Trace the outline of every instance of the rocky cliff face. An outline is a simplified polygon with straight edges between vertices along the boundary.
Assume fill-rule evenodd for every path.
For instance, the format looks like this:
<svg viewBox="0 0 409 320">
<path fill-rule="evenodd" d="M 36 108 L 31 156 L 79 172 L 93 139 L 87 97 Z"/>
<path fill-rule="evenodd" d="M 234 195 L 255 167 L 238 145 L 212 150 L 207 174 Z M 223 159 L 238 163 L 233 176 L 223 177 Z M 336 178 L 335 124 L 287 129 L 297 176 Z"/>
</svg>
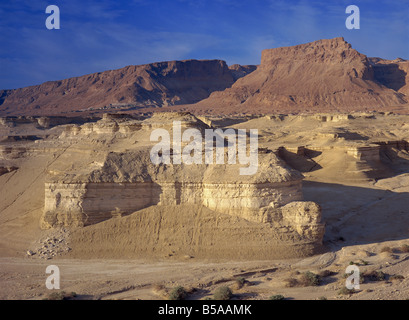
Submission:
<svg viewBox="0 0 409 320">
<path fill-rule="evenodd" d="M 236 80 L 245 76 L 249 74 L 257 69 L 257 66 L 253 65 L 245 65 L 243 66 L 238 64 L 234 64 L 234 65 L 229 66 L 229 70 L 230 69 L 233 76 L 234 80 Z"/>
<path fill-rule="evenodd" d="M 409 95 L 409 61 L 400 58 L 393 60 L 388 60 L 377 58 L 368 58 L 371 64 L 374 71 L 374 77 L 376 81 L 387 87 L 404 94 L 407 96 Z"/>
<path fill-rule="evenodd" d="M 260 65 L 255 71 L 237 81 L 232 87 L 220 92 L 215 92 L 208 98 L 194 105 L 191 109 L 203 112 L 210 110 L 215 113 L 222 111 L 227 112 L 246 112 L 250 110 L 263 113 L 270 112 L 334 111 L 370 110 L 375 109 L 380 110 L 389 106 L 406 104 L 408 100 L 403 91 L 398 91 L 406 80 L 397 73 L 404 72 L 399 67 L 387 64 L 392 70 L 386 71 L 385 77 L 381 75 L 381 65 L 376 63 L 376 68 L 367 57 L 354 49 L 342 38 L 328 39 L 295 46 L 263 50 Z"/>
<path fill-rule="evenodd" d="M 60 115 L 65 113 L 69 114 L 73 112 L 99 110 L 135 110 L 146 107 L 159 107 L 171 105 L 194 103 L 208 97 L 214 90 L 223 90 L 233 84 L 234 78 L 226 63 L 220 60 L 185 60 L 153 63 L 145 65 L 129 66 L 116 70 L 106 71 L 58 81 L 50 81 L 40 85 L 11 90 L 0 90 L 0 115 Z"/>
<path fill-rule="evenodd" d="M 49 180 L 45 185 L 45 199 L 43 227 L 62 226 L 82 226 L 96 223 L 110 218 L 116 214 L 128 214 L 152 205 L 166 206 L 171 205 L 202 205 L 216 211 L 241 217 L 252 221 L 265 222 L 271 210 L 282 206 L 290 202 L 303 200 L 301 183 L 302 175 L 296 171 L 286 168 L 284 163 L 279 160 L 274 153 L 260 155 L 260 163 L 257 174 L 250 178 L 239 175 L 239 165 L 154 165 L 150 162 L 148 149 L 141 149 L 136 152 L 122 153 L 109 152 L 100 168 L 84 174 L 50 176 Z M 220 180 L 223 175 L 227 179 Z"/>
<path fill-rule="evenodd" d="M 300 45 L 262 50 L 260 66 L 246 65 L 233 65 L 229 67 L 222 60 L 192 60 L 161 62 L 106 71 L 64 80 L 47 82 L 40 85 L 17 89 L 0 91 L 0 115 L 62 115 L 95 114 L 108 112 L 120 112 L 143 113 L 157 111 L 159 107 L 171 107 L 175 110 L 192 112 L 200 114 L 266 113 L 334 112 L 405 110 L 409 100 L 408 60 L 398 59 L 389 61 L 378 58 L 369 58 L 355 50 L 342 38 L 320 40 Z"/>
</svg>

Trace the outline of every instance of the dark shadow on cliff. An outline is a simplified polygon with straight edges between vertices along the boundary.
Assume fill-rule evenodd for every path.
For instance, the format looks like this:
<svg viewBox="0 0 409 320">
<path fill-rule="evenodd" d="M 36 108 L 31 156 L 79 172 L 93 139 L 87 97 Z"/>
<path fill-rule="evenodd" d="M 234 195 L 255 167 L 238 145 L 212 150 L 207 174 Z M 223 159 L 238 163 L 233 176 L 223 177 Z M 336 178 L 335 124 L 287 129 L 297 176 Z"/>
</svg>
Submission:
<svg viewBox="0 0 409 320">
<path fill-rule="evenodd" d="M 307 181 L 303 181 L 304 200 L 317 202 L 322 208 L 322 221 L 326 226 L 324 238 L 324 246 L 337 249 L 347 245 L 366 244 L 391 240 L 405 239 L 409 238 L 409 192 L 395 192 L 387 190 L 376 189 L 330 183 Z"/>
<path fill-rule="evenodd" d="M 381 145 L 380 156 L 381 162 L 389 167 L 394 174 L 395 175 L 409 172 L 409 153 L 407 149 L 407 141 L 403 140 L 396 143 L 396 147 L 390 147 L 386 146 L 386 144 L 381 142 L 376 144 Z M 399 143 L 402 146 L 398 146 Z"/>
<path fill-rule="evenodd" d="M 394 63 L 384 65 L 382 64 L 378 65 L 374 65 L 374 75 L 377 82 L 393 90 L 397 91 L 401 88 L 406 85 L 406 78 L 407 74 L 404 70 L 400 69 L 398 64 Z"/>
<path fill-rule="evenodd" d="M 301 150 L 301 154 L 298 154 L 298 152 L 293 152 L 288 150 L 284 147 L 280 147 L 278 150 L 278 156 L 288 164 L 292 168 L 301 172 L 312 172 L 320 169 L 323 167 L 312 159 L 322 154 L 322 152 L 308 149 Z"/>
</svg>

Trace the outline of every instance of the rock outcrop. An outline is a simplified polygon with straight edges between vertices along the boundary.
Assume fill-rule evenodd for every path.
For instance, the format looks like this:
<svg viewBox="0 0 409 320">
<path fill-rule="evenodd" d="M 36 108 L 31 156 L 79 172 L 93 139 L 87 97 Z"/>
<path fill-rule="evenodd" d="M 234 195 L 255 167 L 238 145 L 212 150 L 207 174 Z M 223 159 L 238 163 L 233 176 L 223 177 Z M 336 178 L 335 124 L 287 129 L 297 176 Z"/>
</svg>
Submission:
<svg viewBox="0 0 409 320">
<path fill-rule="evenodd" d="M 0 90 L 0 115 L 51 115 L 72 114 L 76 112 L 98 112 L 129 110 L 134 110 L 147 107 L 159 107 L 173 105 L 194 103 L 208 97 L 211 92 L 218 90 L 223 90 L 233 84 L 234 78 L 226 63 L 220 60 L 186 60 L 180 61 L 159 62 L 145 65 L 129 66 L 120 69 L 101 72 L 63 80 L 46 82 L 40 85 L 11 90 Z"/>
<path fill-rule="evenodd" d="M 253 65 L 245 65 L 243 66 L 238 64 L 234 64 L 234 65 L 229 66 L 229 70 L 230 69 L 233 76 L 234 80 L 236 80 L 245 76 L 257 69 L 257 66 Z"/>
<path fill-rule="evenodd" d="M 377 58 L 368 58 L 371 64 L 374 71 L 374 77 L 376 81 L 387 87 L 404 94 L 407 96 L 409 95 L 409 61 L 400 58 L 393 60 L 388 60 Z"/>
<path fill-rule="evenodd" d="M 313 202 L 292 202 L 280 208 L 283 224 L 287 224 L 293 227 L 299 235 L 305 239 L 313 240 L 322 237 L 324 234 L 324 226 L 321 222 L 321 207 L 317 203 Z"/>
<path fill-rule="evenodd" d="M 45 201 L 43 221 L 43 227 L 63 225 L 68 226 L 82 226 L 97 223 L 119 214 L 128 214 L 152 205 L 166 206 L 171 205 L 202 205 L 216 211 L 241 217 L 253 221 L 266 222 L 270 211 L 293 201 L 303 200 L 301 185 L 302 175 L 296 171 L 290 169 L 272 153 L 259 155 L 260 162 L 257 174 L 250 177 L 239 175 L 240 165 L 164 165 L 153 165 L 149 157 L 149 149 L 141 149 L 133 152 L 123 153 L 110 152 L 107 156 L 101 168 L 82 175 L 51 176 L 45 185 Z M 222 181 L 219 177 L 226 177 Z"/>
<path fill-rule="evenodd" d="M 383 110 L 390 106 L 407 104 L 408 100 L 404 86 L 406 62 L 384 64 L 380 61 L 375 64 L 364 55 L 355 50 L 342 38 L 334 38 L 294 46 L 262 50 L 261 63 L 255 71 L 235 82 L 233 86 L 221 92 L 216 92 L 188 109 L 200 113 L 242 113 L 251 111 L 255 113 L 282 112 L 309 112 L 348 111 Z M 388 71 L 383 72 L 382 66 L 388 66 Z"/>
<path fill-rule="evenodd" d="M 78 170 L 50 170 L 45 186 L 44 210 L 41 222 L 42 228 L 61 227 L 81 227 L 95 225 L 112 218 L 138 214 L 140 210 L 152 207 L 159 208 L 163 207 L 198 208 L 205 208 L 218 214 L 253 223 L 265 232 L 269 229 L 274 233 L 284 232 L 289 237 L 294 237 L 308 243 L 312 246 L 321 244 L 325 228 L 321 222 L 321 208 L 316 204 L 303 201 L 301 173 L 288 167 L 272 150 L 258 149 L 257 173 L 248 176 L 240 175 L 241 163 L 229 164 L 173 164 L 153 164 L 149 154 L 153 143 L 147 140 L 152 131 L 162 126 L 171 132 L 173 121 L 178 120 L 182 125 L 182 134 L 186 129 L 197 128 L 201 133 L 210 127 L 189 113 L 163 113 L 144 120 L 107 116 L 97 122 L 80 126 L 74 131 L 71 126 L 60 135 L 71 142 L 96 140 L 101 137 L 119 140 L 132 141 L 133 137 L 138 138 L 139 145 L 125 151 L 112 151 L 104 153 L 89 166 Z M 122 130 L 130 126 L 136 130 Z M 223 151 L 227 152 L 227 146 L 223 146 Z M 176 156 L 172 150 L 171 157 Z"/>
<path fill-rule="evenodd" d="M 120 218 L 115 218 L 84 228 L 73 230 L 70 240 L 71 252 L 71 257 L 104 258 L 142 257 L 146 259 L 152 257 L 182 259 L 187 256 L 198 259 L 225 260 L 265 260 L 302 257 L 312 255 L 317 252 L 320 246 L 317 242 L 318 237 L 305 238 L 306 231 L 300 235 L 291 225 L 284 226 L 278 221 L 274 223 L 258 223 L 230 215 L 223 214 L 200 205 L 171 205 L 169 206 L 152 206 L 141 210 L 131 215 Z M 318 212 L 312 210 L 305 215 L 319 216 Z M 300 209 L 309 206 L 301 204 Z"/>
</svg>

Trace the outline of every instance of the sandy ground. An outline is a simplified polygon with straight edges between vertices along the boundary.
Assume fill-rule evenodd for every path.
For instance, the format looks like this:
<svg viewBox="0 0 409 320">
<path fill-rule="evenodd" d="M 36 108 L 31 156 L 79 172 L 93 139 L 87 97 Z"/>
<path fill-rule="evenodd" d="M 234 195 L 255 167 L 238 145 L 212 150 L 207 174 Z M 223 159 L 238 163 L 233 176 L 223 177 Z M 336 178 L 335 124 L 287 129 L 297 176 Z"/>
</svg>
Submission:
<svg viewBox="0 0 409 320">
<path fill-rule="evenodd" d="M 39 221 L 42 213 L 44 194 L 44 177 L 46 168 L 71 155 L 64 155 L 65 148 L 57 147 L 51 151 L 28 158 L 23 157 L 12 161 L 21 169 L 0 176 L 1 195 L 0 210 L 0 299 L 45 299 L 53 291 L 46 288 L 45 281 L 49 275 L 45 272 L 48 265 L 58 265 L 61 275 L 61 291 L 77 293 L 77 299 L 166 299 L 168 291 L 180 284 L 190 292 L 186 299 L 204 299 L 211 296 L 218 287 L 226 285 L 232 288 L 235 299 L 267 299 L 271 296 L 279 294 L 288 299 L 359 299 L 409 299 L 409 254 L 403 245 L 409 245 L 409 196 L 409 180 L 407 176 L 407 154 L 402 154 L 394 175 L 382 180 L 359 180 L 361 173 L 357 173 L 355 181 L 342 180 L 346 161 L 337 159 L 338 154 L 331 150 L 313 159 L 324 169 L 304 173 L 306 178 L 303 184 L 304 199 L 319 203 L 322 207 L 322 219 L 326 226 L 324 241 L 325 250 L 322 254 L 305 259 L 248 261 L 200 260 L 194 257 L 171 257 L 160 259 L 99 259 L 75 258 L 69 253 L 46 260 L 26 255 L 26 250 L 34 243 L 44 236 L 44 231 L 39 228 Z M 259 128 L 262 135 L 261 146 L 281 145 L 296 146 L 302 141 L 305 146 L 341 145 L 371 138 L 375 141 L 393 139 L 407 139 L 407 129 L 406 118 L 391 117 L 391 120 L 361 118 L 351 122 L 323 123 L 313 120 L 303 121 L 297 118 L 287 120 L 283 123 L 261 119 L 250 120 L 241 127 Z M 349 294 L 337 294 L 345 285 L 345 269 L 352 263 L 357 264 L 362 274 L 382 271 L 383 277 L 377 281 L 365 278 L 356 292 Z M 296 286 L 288 287 L 289 279 L 299 279 L 306 270 L 323 276 L 318 286 Z M 247 280 L 242 288 L 238 288 L 235 278 L 243 277 Z M 338 139 L 331 138 L 334 132 L 339 135 Z"/>
<path fill-rule="evenodd" d="M 48 298 L 53 291 L 46 288 L 46 269 L 48 265 L 57 265 L 60 271 L 60 290 L 55 291 L 76 292 L 76 299 L 121 299 L 132 300 L 139 299 L 160 300 L 167 299 L 167 293 L 173 288 L 180 285 L 190 292 L 186 299 L 203 299 L 211 296 L 219 286 L 229 286 L 233 292 L 233 300 L 265 300 L 274 295 L 281 295 L 288 299 L 315 300 L 325 298 L 329 300 L 348 299 L 355 300 L 380 299 L 409 300 L 409 253 L 402 253 L 397 248 L 401 245 L 402 240 L 374 245 L 353 246 L 305 259 L 298 259 L 282 261 L 262 261 L 240 262 L 229 261 L 221 262 L 198 261 L 192 260 L 186 261 L 94 260 L 63 259 L 43 260 L 29 257 L 23 258 L 0 258 L 1 271 L 0 276 L 0 299 L 24 299 L 35 300 Z M 385 279 L 378 281 L 365 280 L 354 293 L 344 295 L 338 293 L 345 285 L 345 270 L 351 261 L 358 263 L 361 274 L 372 270 L 381 271 L 385 274 Z M 286 280 L 297 278 L 305 272 L 310 271 L 317 274 L 328 269 L 332 274 L 322 277 L 318 286 L 302 286 L 288 287 Z M 237 277 L 244 277 L 246 281 L 243 287 L 239 288 L 236 282 Z M 393 253 L 381 252 L 386 246 L 394 249 Z"/>
</svg>

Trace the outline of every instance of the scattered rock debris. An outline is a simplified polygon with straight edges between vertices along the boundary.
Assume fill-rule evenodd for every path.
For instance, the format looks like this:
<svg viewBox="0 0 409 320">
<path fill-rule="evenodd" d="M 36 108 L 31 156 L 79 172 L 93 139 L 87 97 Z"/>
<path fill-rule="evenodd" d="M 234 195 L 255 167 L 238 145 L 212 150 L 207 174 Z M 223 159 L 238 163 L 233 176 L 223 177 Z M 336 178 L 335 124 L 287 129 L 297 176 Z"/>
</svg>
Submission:
<svg viewBox="0 0 409 320">
<path fill-rule="evenodd" d="M 38 240 L 26 253 L 28 257 L 34 257 L 48 260 L 54 258 L 55 256 L 62 255 L 68 253 L 71 249 L 69 245 L 69 239 L 70 233 L 68 229 L 64 228 L 54 229 L 50 230 L 47 234 Z"/>
</svg>

